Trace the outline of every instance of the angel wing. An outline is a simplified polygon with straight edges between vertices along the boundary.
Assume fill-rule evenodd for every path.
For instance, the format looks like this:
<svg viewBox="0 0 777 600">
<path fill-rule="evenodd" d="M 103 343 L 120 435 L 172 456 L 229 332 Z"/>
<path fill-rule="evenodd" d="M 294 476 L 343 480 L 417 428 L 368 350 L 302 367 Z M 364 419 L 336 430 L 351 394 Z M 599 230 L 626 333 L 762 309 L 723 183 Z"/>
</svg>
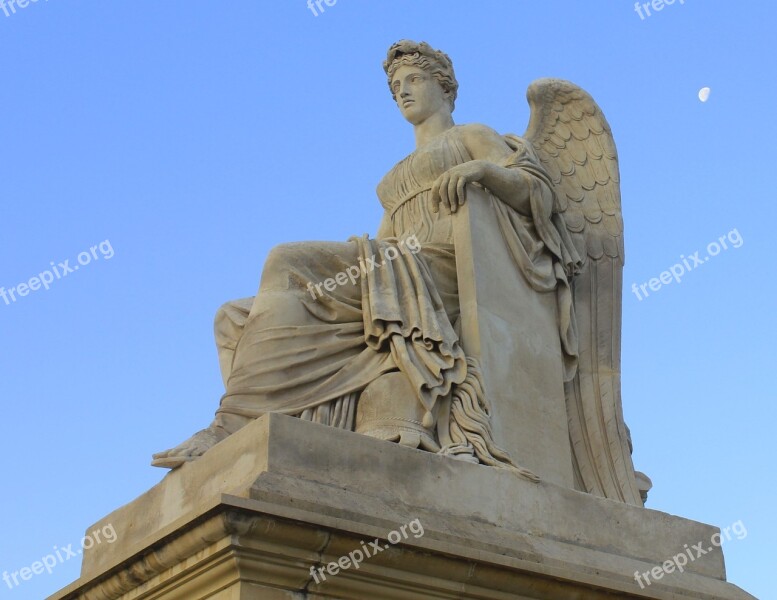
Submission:
<svg viewBox="0 0 777 600">
<path fill-rule="evenodd" d="M 640 473 L 635 473 L 631 457 L 630 436 L 622 415 L 620 380 L 620 350 L 622 295 L 622 273 L 624 262 L 623 228 L 617 152 L 610 128 L 600 108 L 588 93 L 568 81 L 542 78 L 532 83 L 527 93 L 532 115 L 524 137 L 531 143 L 553 182 L 556 196 L 554 211 L 560 214 L 583 261 L 582 269 L 571 282 L 579 337 L 579 364 L 575 378 L 565 384 L 565 392 L 576 484 L 582 491 L 641 506 L 650 481 Z"/>
</svg>

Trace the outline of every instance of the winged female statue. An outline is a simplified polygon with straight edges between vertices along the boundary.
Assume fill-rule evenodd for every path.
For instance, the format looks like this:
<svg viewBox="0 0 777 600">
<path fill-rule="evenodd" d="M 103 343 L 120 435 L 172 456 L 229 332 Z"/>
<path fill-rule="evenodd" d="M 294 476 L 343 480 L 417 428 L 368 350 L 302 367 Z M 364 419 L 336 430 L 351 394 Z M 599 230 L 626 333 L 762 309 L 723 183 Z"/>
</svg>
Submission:
<svg viewBox="0 0 777 600">
<path fill-rule="evenodd" d="M 623 241 L 617 154 L 608 124 L 592 98 L 572 83 L 541 79 L 528 89 L 532 115 L 525 137 L 500 135 L 482 124 L 455 125 L 452 118 L 458 87 L 450 57 L 426 44 L 403 40 L 391 46 L 384 64 L 390 90 L 403 117 L 414 126 L 416 149 L 388 172 L 376 189 L 385 211 L 376 238 L 352 238 L 346 242 L 305 242 L 279 245 L 268 255 L 257 296 L 225 304 L 216 316 L 216 338 L 226 390 L 213 423 L 179 446 L 154 456 L 154 465 L 173 469 L 194 459 L 250 421 L 268 412 L 278 412 L 436 452 L 462 460 L 504 468 L 535 482 L 543 476 L 520 466 L 526 457 L 509 455 L 494 436 L 491 401 L 476 357 L 467 356 L 460 341 L 462 326 L 454 223 L 473 185 L 486 193 L 500 227 L 493 235 L 502 239 L 533 294 L 552 300 L 553 329 L 545 346 L 554 348 L 560 388 L 563 384 L 572 467 L 576 489 L 641 506 L 644 479 L 634 472 L 620 398 L 620 329 Z M 510 344 L 535 343 L 529 340 L 510 340 Z"/>
</svg>

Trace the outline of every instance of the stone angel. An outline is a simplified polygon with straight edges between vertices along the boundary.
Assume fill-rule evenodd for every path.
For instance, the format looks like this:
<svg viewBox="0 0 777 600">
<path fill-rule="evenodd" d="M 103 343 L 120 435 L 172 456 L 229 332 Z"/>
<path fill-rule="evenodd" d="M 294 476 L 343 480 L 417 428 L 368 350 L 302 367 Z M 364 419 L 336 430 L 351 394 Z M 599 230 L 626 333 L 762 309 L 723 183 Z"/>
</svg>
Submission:
<svg viewBox="0 0 777 600">
<path fill-rule="evenodd" d="M 404 40 L 390 46 L 384 66 L 391 94 L 402 116 L 413 126 L 416 149 L 388 172 L 376 189 L 384 214 L 376 238 L 356 237 L 344 242 L 306 242 L 283 244 L 269 252 L 256 297 L 226 303 L 216 314 L 215 332 L 225 391 L 212 424 L 175 448 L 155 455 L 153 465 L 173 469 L 193 460 L 245 424 L 269 412 L 279 412 L 474 463 L 503 468 L 532 481 L 543 480 L 640 506 L 649 481 L 634 471 L 620 397 L 620 330 L 623 242 L 617 155 L 610 129 L 599 107 L 583 90 L 568 82 L 541 79 L 528 89 L 532 116 L 525 136 L 502 135 L 480 124 L 456 125 L 452 119 L 458 88 L 450 57 L 426 44 Z"/>
</svg>

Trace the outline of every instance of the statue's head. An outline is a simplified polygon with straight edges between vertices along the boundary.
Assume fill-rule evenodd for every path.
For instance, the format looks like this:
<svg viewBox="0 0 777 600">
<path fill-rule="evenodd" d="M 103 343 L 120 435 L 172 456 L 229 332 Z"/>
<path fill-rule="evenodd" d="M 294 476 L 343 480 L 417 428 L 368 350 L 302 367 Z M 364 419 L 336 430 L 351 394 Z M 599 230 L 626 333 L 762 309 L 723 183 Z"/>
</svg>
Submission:
<svg viewBox="0 0 777 600">
<path fill-rule="evenodd" d="M 383 62 L 383 67 L 388 77 L 388 83 L 392 96 L 396 102 L 396 90 L 392 84 L 396 71 L 404 66 L 417 67 L 430 74 L 439 84 L 448 97 L 451 112 L 453 112 L 457 95 L 458 85 L 454 72 L 452 62 L 446 53 L 433 49 L 427 42 L 416 42 L 408 40 L 401 40 L 390 47 L 387 54 L 387 59 Z"/>
</svg>

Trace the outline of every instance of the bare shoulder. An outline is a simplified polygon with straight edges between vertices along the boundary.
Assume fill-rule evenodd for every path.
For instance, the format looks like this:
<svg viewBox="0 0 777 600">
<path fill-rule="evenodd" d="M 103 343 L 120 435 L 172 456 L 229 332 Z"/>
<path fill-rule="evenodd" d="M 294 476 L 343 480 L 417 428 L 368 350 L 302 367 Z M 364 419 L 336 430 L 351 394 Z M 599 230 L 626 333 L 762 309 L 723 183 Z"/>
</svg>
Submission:
<svg viewBox="0 0 777 600">
<path fill-rule="evenodd" d="M 511 151 L 502 135 L 486 125 L 474 123 L 472 124 L 461 125 L 460 129 L 462 140 L 467 149 L 474 160 L 497 160 L 511 153 Z"/>
</svg>

